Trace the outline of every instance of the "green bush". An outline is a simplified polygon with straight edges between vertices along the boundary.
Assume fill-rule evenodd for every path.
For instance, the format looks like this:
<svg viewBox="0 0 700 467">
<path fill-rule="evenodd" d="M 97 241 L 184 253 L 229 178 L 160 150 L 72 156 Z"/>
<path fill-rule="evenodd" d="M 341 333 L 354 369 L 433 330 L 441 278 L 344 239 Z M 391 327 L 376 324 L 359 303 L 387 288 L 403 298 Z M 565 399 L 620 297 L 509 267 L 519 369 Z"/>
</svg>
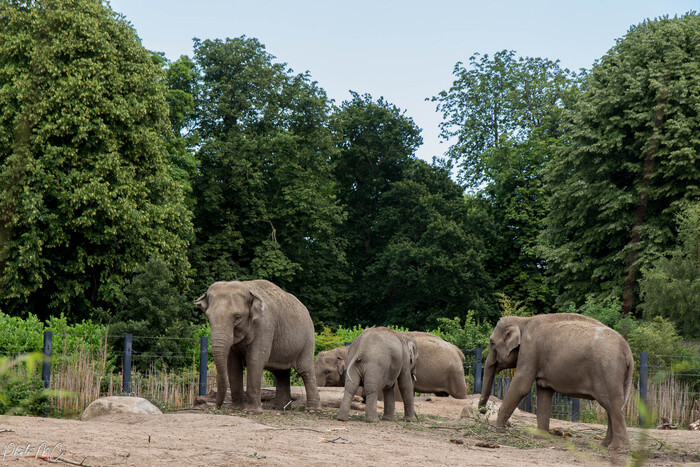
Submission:
<svg viewBox="0 0 700 467">
<path fill-rule="evenodd" d="M 16 358 L 0 357 L 0 414 L 31 415 L 43 415 L 48 406 L 48 398 L 41 379 L 35 370 L 42 357 L 41 353 L 35 353 L 24 355 Z"/>
<path fill-rule="evenodd" d="M 589 295 L 584 304 L 577 309 L 571 304 L 569 312 L 581 314 L 595 319 L 611 328 L 619 331 L 621 322 L 623 318 L 622 312 L 622 307 L 619 298 L 597 299 Z"/>
<path fill-rule="evenodd" d="M 459 316 L 452 319 L 446 318 L 438 318 L 438 328 L 429 332 L 455 345 L 462 350 L 466 350 L 480 347 L 487 352 L 489 345 L 489 337 L 492 331 L 492 326 L 487 323 L 476 323 L 475 311 L 469 310 L 462 326 Z"/>
</svg>

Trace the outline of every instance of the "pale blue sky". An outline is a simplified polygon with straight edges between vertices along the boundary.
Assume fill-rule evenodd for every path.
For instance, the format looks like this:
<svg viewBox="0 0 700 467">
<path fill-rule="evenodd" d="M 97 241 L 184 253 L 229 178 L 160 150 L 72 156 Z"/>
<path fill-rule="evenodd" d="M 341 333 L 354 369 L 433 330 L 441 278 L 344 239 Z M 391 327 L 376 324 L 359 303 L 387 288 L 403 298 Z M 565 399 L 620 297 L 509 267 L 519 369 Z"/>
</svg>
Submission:
<svg viewBox="0 0 700 467">
<path fill-rule="evenodd" d="M 146 48 L 162 52 L 172 61 L 183 55 L 192 56 L 192 38 L 221 39 L 243 36 L 256 37 L 279 62 L 285 62 L 296 72 L 309 71 L 312 77 L 338 104 L 350 98 L 349 90 L 370 94 L 376 99 L 382 96 L 405 111 L 421 129 L 424 143 L 416 155 L 427 160 L 444 154 L 448 144 L 439 142 L 439 125 L 441 118 L 433 103 L 424 101 L 451 86 L 455 62 L 466 62 L 473 53 L 490 54 L 505 49 L 515 50 L 519 56 L 542 57 L 560 61 L 563 67 L 572 69 L 589 68 L 613 46 L 616 38 L 624 36 L 630 26 L 663 15 L 679 15 L 700 7 L 700 0 L 656 0 L 522 1 L 374 0 L 336 1 L 190 0 L 110 0 L 112 9 L 124 15 L 133 25 Z"/>
</svg>

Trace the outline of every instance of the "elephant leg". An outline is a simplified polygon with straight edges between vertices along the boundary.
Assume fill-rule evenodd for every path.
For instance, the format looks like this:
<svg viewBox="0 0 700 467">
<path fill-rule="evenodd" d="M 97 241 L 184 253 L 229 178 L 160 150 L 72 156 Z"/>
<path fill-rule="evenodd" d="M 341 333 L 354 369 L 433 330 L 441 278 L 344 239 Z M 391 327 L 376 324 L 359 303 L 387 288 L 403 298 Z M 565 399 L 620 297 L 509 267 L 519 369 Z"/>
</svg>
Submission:
<svg viewBox="0 0 700 467">
<path fill-rule="evenodd" d="M 316 382 L 313 360 L 313 354 L 311 351 L 308 361 L 309 363 L 295 368 L 298 373 L 302 378 L 306 392 L 306 411 L 320 411 L 321 407 L 320 396 Z"/>
<path fill-rule="evenodd" d="M 608 421 L 606 433 L 606 435 L 602 443 L 603 447 L 608 447 L 612 440 L 613 436 L 612 422 L 610 414 L 606 409 L 606 413 Z"/>
<path fill-rule="evenodd" d="M 243 365 L 240 356 L 232 351 L 229 355 L 227 364 L 229 383 L 231 392 L 232 404 L 232 409 L 235 411 L 239 411 L 243 409 L 244 403 L 243 378 Z"/>
<path fill-rule="evenodd" d="M 261 387 L 263 364 L 256 361 L 248 361 L 247 369 L 246 390 L 246 411 L 255 414 L 262 414 L 261 393 Z"/>
<path fill-rule="evenodd" d="M 404 420 L 410 422 L 417 422 L 418 420 L 414 406 L 414 397 L 415 397 L 413 376 L 412 375 L 410 369 L 406 368 L 399 373 L 398 383 L 401 396 L 403 401 L 404 409 Z"/>
<path fill-rule="evenodd" d="M 371 423 L 375 423 L 379 421 L 377 412 L 378 390 L 380 378 L 380 370 L 376 364 L 369 364 L 365 367 L 363 379 L 366 398 L 366 404 L 365 408 L 366 416 L 366 422 Z"/>
<path fill-rule="evenodd" d="M 534 381 L 534 376 L 522 371 L 519 374 L 517 371 L 513 378 L 506 394 L 503 399 L 497 418 L 495 425 L 497 429 L 505 429 L 506 423 L 511 416 L 517 406 L 530 390 Z"/>
<path fill-rule="evenodd" d="M 629 448 L 629 440 L 624 415 L 622 409 L 622 403 L 610 403 L 606 401 L 598 401 L 606 409 L 608 416 L 608 429 L 603 444 L 611 450 L 624 450 Z"/>
<path fill-rule="evenodd" d="M 337 416 L 337 420 L 342 421 L 347 421 L 349 418 L 349 412 L 352 400 L 361 382 L 361 376 L 359 372 L 356 368 L 352 368 L 346 376 L 344 396 Z"/>
<path fill-rule="evenodd" d="M 551 389 L 547 388 L 537 387 L 537 416 L 538 428 L 548 433 L 549 428 L 552 400 L 555 392 Z"/>
<path fill-rule="evenodd" d="M 389 421 L 395 421 L 395 398 L 394 389 L 396 384 L 384 388 L 383 392 L 384 406 L 384 410 L 382 420 Z"/>
<path fill-rule="evenodd" d="M 275 378 L 275 397 L 273 407 L 277 410 L 284 410 L 291 400 L 290 375 L 292 370 L 288 369 L 281 370 L 276 370 L 272 371 Z"/>
</svg>

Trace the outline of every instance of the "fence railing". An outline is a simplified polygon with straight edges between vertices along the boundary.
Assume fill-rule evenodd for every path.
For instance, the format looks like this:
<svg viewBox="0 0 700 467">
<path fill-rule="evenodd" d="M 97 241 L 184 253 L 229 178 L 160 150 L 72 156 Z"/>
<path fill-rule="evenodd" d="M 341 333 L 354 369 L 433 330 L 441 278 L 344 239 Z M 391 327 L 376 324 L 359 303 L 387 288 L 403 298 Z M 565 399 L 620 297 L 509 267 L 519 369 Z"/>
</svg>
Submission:
<svg viewBox="0 0 700 467">
<path fill-rule="evenodd" d="M 187 342 L 188 353 L 161 355 L 134 352 L 134 340 L 142 344 L 146 336 L 105 336 L 104 347 L 100 352 L 80 349 L 53 355 L 54 344 L 52 331 L 45 331 L 43 347 L 44 359 L 41 376 L 45 387 L 62 391 L 62 396 L 52 396 L 52 408 L 63 415 L 77 415 L 92 401 L 101 396 L 127 394 L 146 397 L 169 409 L 176 409 L 192 405 L 197 397 L 205 394 L 215 384 L 216 371 L 210 360 L 208 337 L 196 339 L 171 338 Z M 649 356 L 643 352 L 639 357 L 639 370 L 633 395 L 625 408 L 626 418 L 631 425 L 656 423 L 664 418 L 683 425 L 690 423 L 700 414 L 692 414 L 694 400 L 700 399 L 697 385 L 682 381 L 668 368 L 657 365 L 649 365 Z M 606 412 L 595 401 L 575 399 L 556 394 L 552 402 L 552 417 L 576 421 L 607 422 Z M 468 385 L 474 393 L 480 393 L 483 382 L 483 352 L 481 348 L 463 350 L 465 373 Z M 514 370 L 507 370 L 494 380 L 490 393 L 502 399 L 508 390 Z M 533 384 L 533 389 L 519 404 L 519 409 L 534 413 L 537 409 L 537 391 Z M 155 363 L 164 359 L 181 362 L 169 368 Z M 108 349 L 117 347 L 123 341 L 123 352 L 115 352 Z M 640 410 L 639 401 L 643 401 L 647 410 Z M 119 339 L 107 346 L 107 339 Z M 650 414 L 651 420 L 644 420 L 644 414 Z M 658 362 L 658 356 L 653 356 L 651 361 Z M 140 371 L 132 371 L 138 366 Z"/>
<path fill-rule="evenodd" d="M 647 352 L 641 352 L 639 356 L 639 373 L 631 396 L 625 408 L 625 415 L 629 424 L 640 425 L 655 424 L 663 418 L 685 426 L 696 419 L 700 414 L 693 414 L 694 401 L 700 398 L 700 394 L 697 390 L 697 379 L 694 384 L 677 380 L 679 376 L 692 376 L 700 380 L 700 375 L 674 374 L 670 368 L 659 366 L 648 366 L 649 356 Z M 584 399 L 572 398 L 556 393 L 552 402 L 551 417 L 573 421 L 607 422 L 607 413 L 597 402 Z M 463 350 L 466 357 L 465 366 L 465 374 L 471 373 L 473 380 L 473 391 L 476 395 L 481 393 L 483 378 L 482 348 Z M 510 376 L 495 377 L 490 393 L 502 400 L 508 390 L 511 380 Z M 537 413 L 537 389 L 535 383 L 533 387 L 517 408 L 532 413 Z M 644 404 L 645 409 L 640 410 L 640 402 Z M 650 420 L 645 419 L 646 414 L 651 416 Z M 502 373 L 509 374 L 507 370 Z"/>
</svg>

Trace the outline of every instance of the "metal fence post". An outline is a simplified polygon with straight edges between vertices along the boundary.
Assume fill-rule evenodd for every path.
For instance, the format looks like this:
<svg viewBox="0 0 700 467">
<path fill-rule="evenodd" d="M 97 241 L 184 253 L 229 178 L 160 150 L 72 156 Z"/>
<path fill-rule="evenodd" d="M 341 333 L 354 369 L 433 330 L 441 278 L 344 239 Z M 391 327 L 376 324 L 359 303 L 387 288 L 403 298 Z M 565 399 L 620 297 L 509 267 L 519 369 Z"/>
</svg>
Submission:
<svg viewBox="0 0 700 467">
<path fill-rule="evenodd" d="M 578 398 L 571 398 L 572 403 L 571 404 L 571 421 L 575 423 L 579 422 L 580 416 L 580 399 Z"/>
<path fill-rule="evenodd" d="M 132 345 L 132 334 L 125 334 L 124 344 L 123 367 L 123 392 L 128 394 L 131 393 L 131 387 Z"/>
<path fill-rule="evenodd" d="M 639 385 L 640 403 L 643 403 L 646 409 L 647 395 L 648 364 L 648 356 L 647 352 L 640 352 L 640 380 Z M 644 410 L 639 410 L 640 416 L 639 422 L 641 426 L 645 426 L 646 422 L 644 415 Z"/>
<path fill-rule="evenodd" d="M 200 339 L 200 351 L 199 374 L 199 396 L 206 396 L 207 384 L 208 356 L 208 337 L 202 336 Z"/>
<path fill-rule="evenodd" d="M 43 384 L 45 389 L 48 389 L 50 385 L 51 373 L 51 366 L 52 344 L 52 331 L 44 331 L 43 353 L 42 370 L 42 378 Z M 45 408 L 43 416 L 48 418 L 48 403 Z"/>
<path fill-rule="evenodd" d="M 479 346 L 475 350 L 474 378 L 474 394 L 480 394 L 482 389 L 482 350 Z"/>
<path fill-rule="evenodd" d="M 50 385 L 51 371 L 52 337 L 52 331 L 44 331 L 43 353 L 42 374 L 42 378 L 45 389 L 48 389 Z"/>
</svg>

